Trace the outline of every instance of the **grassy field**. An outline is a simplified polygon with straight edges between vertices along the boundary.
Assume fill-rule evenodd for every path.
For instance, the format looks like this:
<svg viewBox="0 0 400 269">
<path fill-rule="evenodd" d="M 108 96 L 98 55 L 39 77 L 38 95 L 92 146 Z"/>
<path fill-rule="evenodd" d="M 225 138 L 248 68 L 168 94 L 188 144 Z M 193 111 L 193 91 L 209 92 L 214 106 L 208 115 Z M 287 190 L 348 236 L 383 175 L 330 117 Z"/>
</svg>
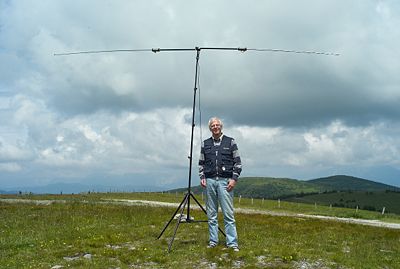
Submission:
<svg viewBox="0 0 400 269">
<path fill-rule="evenodd" d="M 206 249 L 208 233 L 206 223 L 181 224 L 170 253 L 167 250 L 175 222 L 172 223 L 160 240 L 156 239 L 173 212 L 174 208 L 162 208 L 142 206 L 128 206 L 112 204 L 98 204 L 105 199 L 134 199 L 161 200 L 179 203 L 183 196 L 179 194 L 145 194 L 99 194 L 81 195 L 27 196 L 22 198 L 37 199 L 59 199 L 67 202 L 44 205 L 37 205 L 29 203 L 8 203 L 0 202 L 0 268 L 399 268 L 400 260 L 400 230 L 389 229 L 295 217 L 237 214 L 237 224 L 241 251 L 236 253 L 224 248 L 223 243 L 215 249 Z M 318 207 L 301 208 L 295 204 L 282 202 L 279 207 L 276 201 L 241 199 L 240 203 L 236 200 L 236 207 L 271 208 L 278 211 L 304 211 L 308 212 L 322 210 Z M 205 219 L 204 213 L 192 210 L 195 219 Z M 398 220 L 398 215 L 391 215 L 388 220 Z M 352 213 L 343 211 L 343 215 L 356 213 Z M 362 215 L 361 209 L 357 214 Z"/>
<path fill-rule="evenodd" d="M 380 212 L 361 210 L 356 210 L 356 208 L 339 208 L 327 206 L 322 204 L 298 203 L 274 200 L 242 198 L 235 196 L 235 207 L 248 208 L 260 210 L 266 210 L 274 212 L 296 213 L 350 218 L 371 219 L 375 219 L 388 222 L 400 223 L 400 215 L 390 213 L 382 215 Z M 89 195 L 67 195 L 33 196 L 36 199 L 66 199 L 70 201 L 77 201 L 81 200 L 94 201 L 103 201 L 109 199 L 126 199 L 158 201 L 180 203 L 185 193 L 151 193 L 100 193 L 102 194 L 93 193 Z M 201 195 L 196 195 L 200 201 L 204 204 L 205 197 Z M 29 199 L 29 195 L 24 197 Z"/>
</svg>

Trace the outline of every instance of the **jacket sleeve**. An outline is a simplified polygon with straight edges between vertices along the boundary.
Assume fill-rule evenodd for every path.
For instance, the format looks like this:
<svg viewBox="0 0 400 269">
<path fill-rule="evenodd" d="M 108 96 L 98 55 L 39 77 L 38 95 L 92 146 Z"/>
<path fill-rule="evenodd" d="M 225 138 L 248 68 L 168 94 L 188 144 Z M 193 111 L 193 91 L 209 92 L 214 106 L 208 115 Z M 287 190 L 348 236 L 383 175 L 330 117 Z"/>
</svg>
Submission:
<svg viewBox="0 0 400 269">
<path fill-rule="evenodd" d="M 204 179 L 205 177 L 204 171 L 205 169 L 205 163 L 204 146 L 204 141 L 201 146 L 201 148 L 199 160 L 199 175 L 200 179 Z"/>
<path fill-rule="evenodd" d="M 233 159 L 234 163 L 233 168 L 233 174 L 232 179 L 236 180 L 237 181 L 241 173 L 242 169 L 242 165 L 241 160 L 236 142 L 233 138 L 231 144 L 231 146 Z"/>
</svg>

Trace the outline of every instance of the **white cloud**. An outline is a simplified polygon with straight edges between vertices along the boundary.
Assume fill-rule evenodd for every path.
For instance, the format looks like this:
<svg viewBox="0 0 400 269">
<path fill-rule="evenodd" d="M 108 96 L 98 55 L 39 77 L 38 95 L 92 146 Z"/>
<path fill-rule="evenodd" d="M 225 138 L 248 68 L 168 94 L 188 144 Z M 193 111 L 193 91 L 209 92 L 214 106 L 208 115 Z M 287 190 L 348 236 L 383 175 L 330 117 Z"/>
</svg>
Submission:
<svg viewBox="0 0 400 269">
<path fill-rule="evenodd" d="M 262 171 L 266 174 L 270 173 L 274 175 L 279 174 L 296 178 L 296 171 L 305 169 L 317 173 L 329 171 L 336 167 L 336 171 L 346 171 L 351 167 L 369 167 L 390 165 L 399 168 L 398 156 L 400 148 L 398 138 L 392 134 L 400 132 L 400 128 L 392 126 L 390 122 L 373 124 L 369 126 L 354 127 L 346 125 L 339 121 L 335 121 L 326 126 L 322 126 L 305 130 L 301 129 L 271 128 L 240 126 L 235 128 L 231 131 L 237 138 L 241 152 L 244 157 L 244 171 Z M 282 171 L 283 166 L 286 170 Z"/>
<path fill-rule="evenodd" d="M 26 181 L 49 182 L 56 180 L 94 180 L 102 176 L 106 178 L 121 177 L 121 184 L 147 177 L 157 184 L 184 182 L 187 175 L 191 122 L 195 52 L 160 52 L 86 54 L 55 57 L 54 53 L 91 50 L 160 48 L 228 47 L 269 48 L 339 52 L 339 57 L 297 54 L 201 50 L 199 85 L 203 118 L 218 115 L 226 120 L 226 132 L 237 138 L 244 162 L 244 174 L 300 177 L 306 178 L 348 171 L 366 171 L 367 167 L 388 167 L 399 169 L 399 71 L 400 16 L 398 3 L 393 1 L 326 1 L 308 0 L 304 2 L 282 1 L 255 1 L 251 4 L 236 1 L 189 3 L 183 0 L 142 2 L 138 1 L 42 1 L 38 3 L 24 0 L 0 2 L 0 119 L 0 169 L 4 173 L 18 175 Z M 197 169 L 196 162 L 200 141 L 197 127 L 194 151 L 194 175 Z M 204 127 L 203 136 L 209 135 Z"/>
<path fill-rule="evenodd" d="M 0 172 L 17 172 L 21 170 L 20 164 L 19 166 L 17 163 L 0 163 Z"/>
</svg>

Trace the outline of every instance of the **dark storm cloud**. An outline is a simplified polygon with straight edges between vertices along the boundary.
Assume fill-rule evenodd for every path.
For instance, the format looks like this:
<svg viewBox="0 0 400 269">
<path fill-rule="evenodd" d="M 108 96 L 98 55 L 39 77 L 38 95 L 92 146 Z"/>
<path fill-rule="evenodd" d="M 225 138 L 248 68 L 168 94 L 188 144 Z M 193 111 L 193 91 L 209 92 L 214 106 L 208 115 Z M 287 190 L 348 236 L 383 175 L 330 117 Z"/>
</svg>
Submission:
<svg viewBox="0 0 400 269">
<path fill-rule="evenodd" d="M 156 2 L 145 5 L 139 2 L 132 2 L 128 5 L 105 3 L 96 5 L 96 10 L 85 9 L 88 3 L 39 6 L 37 12 L 62 12 L 50 26 L 44 17 L 29 26 L 30 32 L 26 32 L 31 44 L 25 51 L 33 51 L 28 64 L 39 69 L 39 73 L 27 74 L 35 78 L 39 77 L 45 86 L 41 89 L 42 98 L 48 98 L 49 106 L 68 114 L 91 113 L 101 109 L 144 111 L 160 107 L 190 107 L 194 78 L 195 52 L 162 52 L 158 54 L 142 52 L 84 55 L 53 57 L 51 53 L 85 50 L 153 48 L 191 48 L 195 46 L 264 48 L 320 51 L 340 53 L 338 57 L 334 56 L 250 51 L 244 53 L 220 51 L 202 51 L 200 60 L 201 68 L 202 103 L 205 113 L 226 115 L 239 124 L 270 126 L 297 126 L 325 124 L 338 119 L 354 124 L 367 124 L 371 121 L 383 118 L 395 119 L 399 116 L 397 92 L 384 90 L 399 83 L 395 71 L 399 64 L 391 60 L 395 45 L 388 42 L 385 32 L 393 31 L 392 23 L 397 21 L 387 2 L 365 4 L 333 2 L 322 3 L 310 1 L 285 5 L 276 1 L 269 2 L 257 1 L 251 6 L 239 1 L 228 5 L 221 3 L 188 4 L 182 1 L 170 3 Z M 18 24 L 11 27 L 8 21 L 3 22 L 7 29 L 21 30 L 23 26 L 20 11 L 12 10 L 16 15 L 12 18 Z M 23 37 L 11 39 L 8 43 L 22 46 Z M 28 21 L 35 22 L 36 17 L 29 15 Z"/>
</svg>

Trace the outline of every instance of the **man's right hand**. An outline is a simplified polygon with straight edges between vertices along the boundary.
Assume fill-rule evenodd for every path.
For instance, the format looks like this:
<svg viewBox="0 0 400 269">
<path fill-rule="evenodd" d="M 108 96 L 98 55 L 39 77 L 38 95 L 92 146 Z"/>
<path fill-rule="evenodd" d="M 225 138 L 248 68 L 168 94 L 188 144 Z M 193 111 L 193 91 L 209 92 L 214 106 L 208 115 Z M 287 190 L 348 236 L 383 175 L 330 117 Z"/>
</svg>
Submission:
<svg viewBox="0 0 400 269">
<path fill-rule="evenodd" d="M 200 180 L 200 181 L 202 187 L 206 187 L 206 179 L 204 178 Z"/>
</svg>

